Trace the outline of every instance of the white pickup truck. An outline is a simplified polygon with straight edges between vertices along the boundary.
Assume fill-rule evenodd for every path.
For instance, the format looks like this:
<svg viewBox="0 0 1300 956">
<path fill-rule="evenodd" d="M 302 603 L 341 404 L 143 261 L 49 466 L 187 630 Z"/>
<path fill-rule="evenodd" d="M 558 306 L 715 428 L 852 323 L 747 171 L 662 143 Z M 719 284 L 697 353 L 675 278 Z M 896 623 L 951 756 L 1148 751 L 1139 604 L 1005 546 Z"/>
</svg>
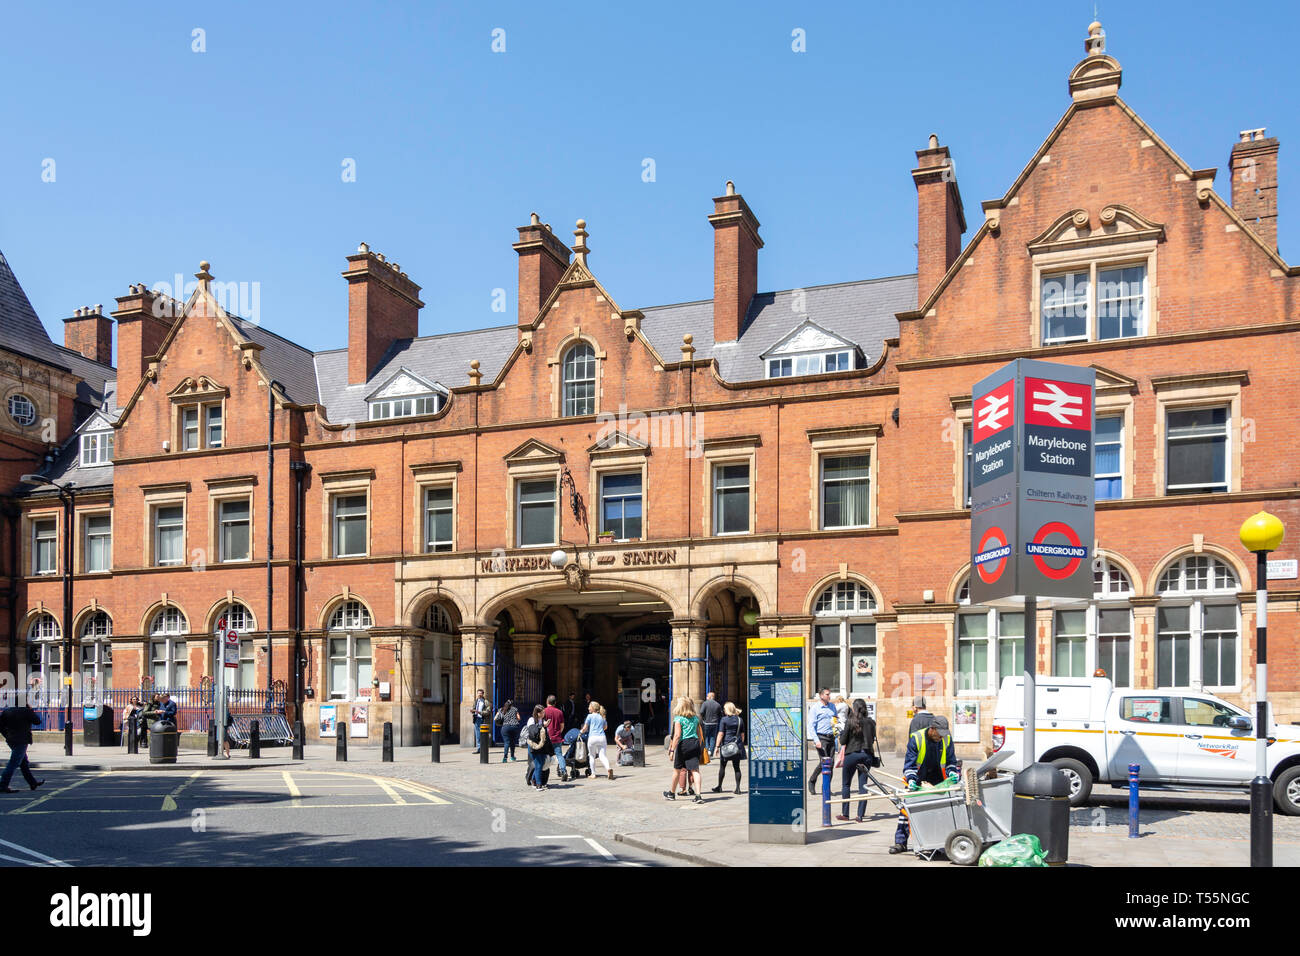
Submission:
<svg viewBox="0 0 1300 956">
<path fill-rule="evenodd" d="M 1143 789 L 1203 790 L 1246 790 L 1255 774 L 1256 746 L 1251 715 L 1207 693 L 1116 688 L 1105 678 L 1046 678 L 1036 686 L 1036 759 L 1058 766 L 1071 778 L 1070 806 L 1085 804 L 1095 782 L 1127 787 L 1129 764 L 1138 764 Z M 1270 720 L 1267 768 L 1279 812 L 1300 816 L 1300 726 L 1275 724 Z M 1001 766 L 1015 772 L 1023 768 L 1024 679 L 1007 677 L 1001 686 L 992 726 L 994 752 L 1006 746 L 1015 752 Z"/>
</svg>

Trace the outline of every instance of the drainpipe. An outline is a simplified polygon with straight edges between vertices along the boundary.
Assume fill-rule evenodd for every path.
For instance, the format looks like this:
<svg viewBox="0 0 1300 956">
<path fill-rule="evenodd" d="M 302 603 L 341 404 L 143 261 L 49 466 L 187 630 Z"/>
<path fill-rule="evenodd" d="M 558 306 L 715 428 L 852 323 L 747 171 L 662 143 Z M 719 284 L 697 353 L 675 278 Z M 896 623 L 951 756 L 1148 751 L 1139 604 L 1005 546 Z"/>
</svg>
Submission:
<svg viewBox="0 0 1300 956">
<path fill-rule="evenodd" d="M 305 478 L 311 466 L 304 461 L 290 461 L 290 469 L 296 481 L 295 506 L 295 599 L 293 604 L 295 640 L 294 649 L 294 682 L 297 719 L 301 719 L 304 700 L 303 691 L 303 662 L 302 625 L 304 613 L 303 534 L 304 530 L 303 521 L 305 486 Z"/>
<path fill-rule="evenodd" d="M 273 654 L 272 641 L 273 619 L 273 577 L 274 533 L 274 459 L 275 389 L 279 388 L 282 394 L 285 387 L 277 380 L 272 380 L 268 385 L 267 487 L 268 506 L 267 511 L 266 602 L 266 617 L 267 679 L 268 707 L 271 702 L 271 695 L 273 684 Z"/>
<path fill-rule="evenodd" d="M 11 500 L 5 500 L 4 505 L 4 516 L 8 519 L 10 550 L 8 565 L 8 575 L 10 582 L 6 595 L 8 610 L 8 653 L 9 667 L 15 679 L 15 703 L 18 703 L 17 692 L 22 683 L 22 668 L 17 658 L 17 639 L 18 611 L 17 607 L 19 568 L 19 532 L 21 512 Z"/>
</svg>

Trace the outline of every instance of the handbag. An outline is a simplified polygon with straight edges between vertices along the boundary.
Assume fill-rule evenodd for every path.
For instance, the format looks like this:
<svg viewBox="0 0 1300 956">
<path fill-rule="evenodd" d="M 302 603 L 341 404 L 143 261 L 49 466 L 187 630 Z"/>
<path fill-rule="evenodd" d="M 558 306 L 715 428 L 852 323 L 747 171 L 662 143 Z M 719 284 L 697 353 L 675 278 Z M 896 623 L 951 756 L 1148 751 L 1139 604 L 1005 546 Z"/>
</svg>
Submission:
<svg viewBox="0 0 1300 956">
<path fill-rule="evenodd" d="M 846 751 L 842 746 L 838 751 L 833 766 L 836 768 L 842 768 Z"/>
<path fill-rule="evenodd" d="M 720 750 L 721 756 L 725 759 L 730 759 L 738 757 L 740 753 L 740 747 L 738 739 L 734 738 L 731 741 L 724 742 Z"/>
<path fill-rule="evenodd" d="M 707 765 L 710 761 L 708 750 L 701 742 L 699 760 L 700 765 L 703 766 Z"/>
</svg>

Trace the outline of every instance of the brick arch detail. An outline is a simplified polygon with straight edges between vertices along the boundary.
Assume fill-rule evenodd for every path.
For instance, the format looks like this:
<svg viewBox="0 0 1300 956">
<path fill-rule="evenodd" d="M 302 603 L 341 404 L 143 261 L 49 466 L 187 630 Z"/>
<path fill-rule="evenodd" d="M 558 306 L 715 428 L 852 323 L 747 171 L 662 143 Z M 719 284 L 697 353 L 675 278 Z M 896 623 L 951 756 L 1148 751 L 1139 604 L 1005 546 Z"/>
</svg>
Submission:
<svg viewBox="0 0 1300 956">
<path fill-rule="evenodd" d="M 886 607 L 881 590 L 867 578 L 859 573 L 850 571 L 846 575 L 842 576 L 837 572 L 825 576 L 813 585 L 805 597 L 802 614 L 811 615 L 815 613 L 813 609 L 817 598 L 830 586 L 842 581 L 852 581 L 864 587 L 871 593 L 878 611 L 884 612 Z"/>
<path fill-rule="evenodd" d="M 1237 577 L 1239 590 L 1249 587 L 1250 570 L 1235 554 L 1223 547 L 1207 543 L 1197 551 L 1192 544 L 1178 546 L 1156 562 L 1149 580 L 1151 592 L 1154 596 L 1160 577 L 1173 563 L 1185 557 L 1205 554 L 1222 560 L 1231 568 Z"/>
</svg>

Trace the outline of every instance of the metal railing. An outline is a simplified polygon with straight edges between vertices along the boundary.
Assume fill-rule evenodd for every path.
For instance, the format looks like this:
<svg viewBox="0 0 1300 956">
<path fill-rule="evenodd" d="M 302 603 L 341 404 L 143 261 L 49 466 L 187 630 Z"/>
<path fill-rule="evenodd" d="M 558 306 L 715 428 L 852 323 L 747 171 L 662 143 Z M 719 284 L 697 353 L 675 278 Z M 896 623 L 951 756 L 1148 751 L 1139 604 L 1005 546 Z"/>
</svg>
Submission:
<svg viewBox="0 0 1300 956">
<path fill-rule="evenodd" d="M 115 725 L 120 726 L 122 713 L 134 698 L 147 703 L 153 695 L 167 693 L 177 706 L 176 723 L 180 732 L 206 733 L 209 721 L 215 718 L 215 690 L 209 687 L 163 688 L 151 687 L 137 689 L 121 688 L 88 690 L 60 688 L 27 691 L 27 700 L 42 720 L 38 730 L 63 730 L 67 720 L 67 702 L 71 694 L 73 730 L 78 732 L 84 728 L 84 713 L 87 706 L 106 705 L 113 708 Z M 228 709 L 233 715 L 284 714 L 285 691 L 279 690 L 225 688 Z"/>
</svg>

